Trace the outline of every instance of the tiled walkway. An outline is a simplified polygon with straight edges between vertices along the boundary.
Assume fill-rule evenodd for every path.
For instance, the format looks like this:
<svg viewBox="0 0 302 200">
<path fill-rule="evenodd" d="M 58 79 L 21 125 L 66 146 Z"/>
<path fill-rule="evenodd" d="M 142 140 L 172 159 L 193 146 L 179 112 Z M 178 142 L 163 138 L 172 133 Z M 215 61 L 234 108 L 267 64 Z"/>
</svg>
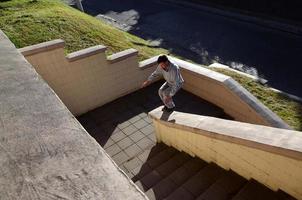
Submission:
<svg viewBox="0 0 302 200">
<path fill-rule="evenodd" d="M 162 82 L 158 82 L 153 84 L 146 88 L 130 94 L 124 97 L 118 99 L 81 116 L 77 118 L 85 128 L 99 143 L 121 168 L 132 158 L 155 145 L 156 141 L 152 122 L 147 115 L 148 112 L 162 105 L 157 93 L 159 87 L 161 86 Z M 222 110 L 211 104 L 181 89 L 177 94 L 175 98 L 176 110 L 189 113 L 226 118 L 227 116 Z M 136 162 L 144 162 L 138 158 Z"/>
</svg>

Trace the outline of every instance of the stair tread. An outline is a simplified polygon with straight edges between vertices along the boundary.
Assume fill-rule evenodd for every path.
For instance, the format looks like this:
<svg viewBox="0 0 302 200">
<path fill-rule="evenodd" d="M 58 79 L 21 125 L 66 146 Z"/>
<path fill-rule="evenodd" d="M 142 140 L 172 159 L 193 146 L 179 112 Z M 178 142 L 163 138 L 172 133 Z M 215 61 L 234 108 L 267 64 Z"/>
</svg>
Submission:
<svg viewBox="0 0 302 200">
<path fill-rule="evenodd" d="M 271 190 L 265 186 L 255 180 L 251 179 L 236 195 L 232 200 L 261 200 L 266 199 L 273 200 L 277 200 L 279 199 L 277 193 Z"/>
<path fill-rule="evenodd" d="M 245 184 L 247 182 L 244 178 L 232 171 L 228 171 L 226 174 L 219 179 L 212 185 L 202 194 L 196 199 L 198 200 L 227 200 L 232 198 Z"/>
<path fill-rule="evenodd" d="M 154 169 L 161 164 L 170 158 L 175 154 L 177 153 L 177 150 L 173 148 L 170 147 L 158 153 L 157 156 L 156 156 L 152 158 L 146 162 L 152 169 Z"/>
<path fill-rule="evenodd" d="M 168 177 L 169 178 L 175 183 L 180 186 L 182 184 L 199 171 L 207 165 L 207 163 L 201 160 L 196 158 L 193 158 L 189 160 L 180 167 L 170 174 Z"/>
<path fill-rule="evenodd" d="M 170 174 L 188 160 L 190 159 L 190 157 L 189 155 L 182 152 L 178 152 L 180 153 L 177 153 L 172 157 L 164 163 L 155 169 L 158 173 L 159 173 L 164 177 L 168 176 Z"/>
<path fill-rule="evenodd" d="M 197 197 L 202 193 L 219 178 L 225 173 L 225 170 L 219 167 L 215 164 L 211 163 L 202 169 L 195 175 L 182 185 L 182 186 L 196 197 Z"/>
<path fill-rule="evenodd" d="M 165 198 L 167 196 L 173 191 L 177 188 L 177 185 L 172 181 L 168 178 L 166 178 L 162 180 L 157 184 L 151 188 L 145 193 L 149 198 L 151 200 L 155 199 L 157 200 Z"/>
<path fill-rule="evenodd" d="M 158 154 L 165 154 L 165 151 L 171 152 L 171 149 L 166 145 L 162 143 L 157 143 L 153 148 L 145 150 L 144 152 L 137 156 L 137 158 L 143 162 L 143 164 L 131 170 L 131 172 L 133 175 L 132 181 L 136 182 L 136 181 L 140 179 L 153 170 L 149 164 L 148 161 L 156 160 L 158 163 L 158 158 L 155 158 Z M 164 155 L 160 155 L 162 156 Z"/>
<path fill-rule="evenodd" d="M 297 200 L 297 199 L 293 197 L 281 190 L 279 190 L 278 189 L 277 194 L 280 200 Z"/>
<path fill-rule="evenodd" d="M 176 190 L 167 197 L 166 196 L 165 200 L 193 200 L 196 198 L 191 193 L 182 187 L 178 188 L 176 189 L 178 190 Z"/>
<path fill-rule="evenodd" d="M 163 179 L 180 166 L 187 160 L 190 159 L 189 155 L 180 152 L 175 154 L 166 161 L 163 161 L 163 163 L 149 173 L 144 176 L 139 180 L 136 181 L 136 183 L 140 181 L 143 186 L 144 184 L 144 191 L 145 191 L 157 184 L 157 183 Z"/>
<path fill-rule="evenodd" d="M 142 191 L 147 191 L 149 189 L 161 180 L 164 178 L 155 170 L 154 170 L 152 171 L 143 177 L 139 180 L 134 183 L 137 185 L 141 185 L 144 187 L 140 189 L 144 190 Z"/>
</svg>

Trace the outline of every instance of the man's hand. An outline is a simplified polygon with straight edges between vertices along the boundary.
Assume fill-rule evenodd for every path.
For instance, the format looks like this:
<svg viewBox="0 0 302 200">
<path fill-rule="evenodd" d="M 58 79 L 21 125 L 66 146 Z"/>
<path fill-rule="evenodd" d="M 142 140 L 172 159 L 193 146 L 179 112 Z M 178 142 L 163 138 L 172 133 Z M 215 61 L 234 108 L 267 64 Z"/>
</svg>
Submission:
<svg viewBox="0 0 302 200">
<path fill-rule="evenodd" d="M 150 81 L 146 80 L 148 81 L 143 82 L 142 86 L 140 87 L 143 88 L 149 85 L 150 83 Z"/>
</svg>

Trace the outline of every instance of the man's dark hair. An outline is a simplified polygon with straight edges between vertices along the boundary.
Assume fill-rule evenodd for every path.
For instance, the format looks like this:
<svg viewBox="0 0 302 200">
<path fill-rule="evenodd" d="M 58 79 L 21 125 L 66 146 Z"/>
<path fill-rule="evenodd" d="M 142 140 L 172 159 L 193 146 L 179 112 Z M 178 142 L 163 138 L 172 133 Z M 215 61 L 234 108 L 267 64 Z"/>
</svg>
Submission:
<svg viewBox="0 0 302 200">
<path fill-rule="evenodd" d="M 168 59 L 166 55 L 162 55 L 158 57 L 157 63 L 160 64 L 160 63 L 168 61 Z"/>
</svg>

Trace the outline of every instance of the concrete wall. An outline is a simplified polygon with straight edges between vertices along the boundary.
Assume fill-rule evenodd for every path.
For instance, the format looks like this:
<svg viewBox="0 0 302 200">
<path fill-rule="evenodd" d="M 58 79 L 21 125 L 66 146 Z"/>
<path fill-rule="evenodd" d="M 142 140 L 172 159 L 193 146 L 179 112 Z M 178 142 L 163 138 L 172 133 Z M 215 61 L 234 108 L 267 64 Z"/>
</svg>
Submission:
<svg viewBox="0 0 302 200">
<path fill-rule="evenodd" d="M 145 70 L 140 69 L 137 56 L 137 50 L 131 49 L 112 55 L 107 58 L 105 54 L 106 47 L 100 45 L 69 54 L 65 58 L 64 51 L 64 41 L 60 40 L 56 40 L 20 49 L 20 51 L 25 57 L 35 68 L 39 74 L 43 77 L 74 115 L 79 115 L 111 101 L 119 97 L 132 92 L 140 88 L 141 84 L 154 69 L 152 67 Z"/>
<path fill-rule="evenodd" d="M 54 90 L 74 115 L 79 115 L 105 104 L 119 97 L 132 92 L 140 88 L 141 84 L 150 74 L 155 69 L 157 57 L 148 59 L 139 63 L 137 56 L 138 52 L 134 49 L 129 49 L 112 55 L 108 57 L 105 56 L 106 47 L 100 45 L 75 52 L 70 54 L 65 57 L 64 52 L 64 41 L 60 40 L 56 40 L 19 49 L 20 51 Z M 290 127 L 246 90 L 239 84 L 230 77 L 187 62 L 176 58 L 170 57 L 172 61 L 177 63 L 181 68 L 182 74 L 185 80 L 184 89 L 224 109 L 225 112 L 235 118 L 235 120 L 257 124 L 289 129 Z"/>
<path fill-rule="evenodd" d="M 153 121 L 155 126 L 157 141 L 170 145 L 193 156 L 197 156 L 209 162 L 214 162 L 226 169 L 231 169 L 247 179 L 253 178 L 274 190 L 281 189 L 290 194 L 298 199 L 302 199 L 302 133 L 300 132 L 238 122 L 219 119 L 215 118 L 175 112 L 171 114 L 163 113 L 159 107 L 148 114 L 153 118 Z"/>
<path fill-rule="evenodd" d="M 170 57 L 170 60 L 180 66 L 183 77 L 185 81 L 184 89 L 224 109 L 224 111 L 238 121 L 246 122 L 256 124 L 264 125 L 281 128 L 290 129 L 290 127 L 279 117 L 265 106 L 237 82 L 230 77 L 191 63 L 178 59 L 174 57 Z M 156 65 L 156 57 L 145 60 L 143 68 L 145 68 Z"/>
<path fill-rule="evenodd" d="M 0 29 L 0 155 L 0 200 L 24 200 L 67 199 L 78 200 L 89 199 L 93 200 L 110 199 L 146 200 L 147 198 L 135 185 L 116 165 L 101 147 L 83 128 L 53 91 L 35 70 L 18 51 Z M 60 70 L 60 68 L 53 68 L 52 70 Z M 51 58 L 56 60 L 56 56 Z"/>
</svg>

